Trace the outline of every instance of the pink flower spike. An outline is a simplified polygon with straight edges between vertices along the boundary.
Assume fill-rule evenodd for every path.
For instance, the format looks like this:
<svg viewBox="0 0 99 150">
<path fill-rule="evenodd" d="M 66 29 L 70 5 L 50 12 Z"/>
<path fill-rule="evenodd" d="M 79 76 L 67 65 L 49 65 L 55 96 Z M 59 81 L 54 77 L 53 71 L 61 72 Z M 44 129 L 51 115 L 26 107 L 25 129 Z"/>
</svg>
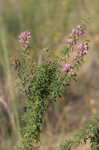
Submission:
<svg viewBox="0 0 99 150">
<path fill-rule="evenodd" d="M 81 43 L 78 47 L 80 55 L 81 56 L 85 55 L 85 53 L 86 55 L 89 49 L 88 43 L 87 42 L 85 43 Z"/>
<path fill-rule="evenodd" d="M 78 31 L 79 33 L 78 29 L 73 29 L 72 31 L 72 35 L 78 35 Z"/>
<path fill-rule="evenodd" d="M 72 35 L 76 36 L 80 36 L 84 35 L 85 32 L 83 27 L 80 25 L 78 25 L 77 28 L 73 29 L 72 31 Z"/>
<path fill-rule="evenodd" d="M 29 41 L 31 38 L 31 32 L 25 31 L 26 32 L 22 32 L 19 36 L 19 41 L 23 50 L 25 50 L 29 48 L 30 46 L 30 41 Z"/>
<path fill-rule="evenodd" d="M 62 72 L 69 72 L 72 67 L 72 65 L 70 64 L 65 64 L 62 70 Z"/>
<path fill-rule="evenodd" d="M 73 39 L 71 38 L 67 40 L 69 45 L 72 46 L 76 44 L 76 39 Z"/>
</svg>

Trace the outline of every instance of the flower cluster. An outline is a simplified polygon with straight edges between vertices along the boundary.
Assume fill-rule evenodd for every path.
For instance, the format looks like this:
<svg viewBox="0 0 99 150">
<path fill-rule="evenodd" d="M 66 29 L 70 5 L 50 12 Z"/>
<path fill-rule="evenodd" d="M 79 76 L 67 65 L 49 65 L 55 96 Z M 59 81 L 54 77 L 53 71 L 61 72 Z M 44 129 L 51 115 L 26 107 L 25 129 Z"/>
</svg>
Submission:
<svg viewBox="0 0 99 150">
<path fill-rule="evenodd" d="M 22 32 L 19 36 L 19 41 L 23 50 L 25 50 L 29 48 L 30 46 L 30 41 L 29 41 L 31 38 L 31 32 L 25 31 L 26 32 Z"/>
<path fill-rule="evenodd" d="M 80 56 L 82 56 L 86 55 L 89 49 L 88 43 L 86 41 L 85 43 L 81 43 L 78 47 Z"/>
<path fill-rule="evenodd" d="M 73 29 L 72 30 L 71 36 L 67 41 L 69 45 L 69 46 L 73 46 L 77 44 L 77 42 L 81 36 L 83 36 L 85 33 L 85 28 L 84 30 L 83 26 L 79 25 L 75 28 Z"/>
<path fill-rule="evenodd" d="M 84 35 L 85 32 L 83 26 L 79 25 L 76 27 L 78 28 L 72 29 L 72 35 L 75 36 L 80 36 Z"/>
<path fill-rule="evenodd" d="M 69 46 L 73 46 L 76 45 L 76 39 L 69 38 L 67 41 L 68 41 Z"/>
<path fill-rule="evenodd" d="M 64 67 L 62 68 L 62 72 L 68 72 L 72 69 L 72 65 L 70 64 L 66 64 L 68 63 L 64 64 Z"/>
<path fill-rule="evenodd" d="M 74 29 L 73 29 L 71 33 L 69 38 L 67 39 L 68 47 L 68 48 L 72 50 L 71 52 L 75 51 L 73 52 L 76 53 L 76 56 L 73 56 L 74 54 L 72 53 L 73 61 L 70 65 L 70 63 L 65 63 L 62 69 L 62 72 L 69 72 L 75 68 L 77 64 L 78 65 L 81 64 L 81 61 L 83 58 L 87 53 L 89 49 L 89 47 L 88 42 L 83 41 L 83 35 L 86 35 L 85 28 L 83 26 L 79 25 Z M 71 54 L 70 57 L 71 59 Z"/>
</svg>

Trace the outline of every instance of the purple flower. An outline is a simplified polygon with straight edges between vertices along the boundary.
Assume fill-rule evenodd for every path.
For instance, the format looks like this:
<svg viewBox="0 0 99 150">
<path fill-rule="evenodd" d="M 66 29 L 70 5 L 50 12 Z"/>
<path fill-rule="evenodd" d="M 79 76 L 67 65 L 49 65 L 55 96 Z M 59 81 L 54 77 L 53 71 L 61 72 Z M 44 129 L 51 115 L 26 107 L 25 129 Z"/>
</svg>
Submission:
<svg viewBox="0 0 99 150">
<path fill-rule="evenodd" d="M 63 72 L 69 72 L 71 70 L 72 66 L 73 65 L 69 64 L 66 63 L 63 68 L 62 71 Z"/>
<path fill-rule="evenodd" d="M 89 49 L 88 43 L 86 41 L 85 43 L 81 43 L 78 47 L 80 55 L 81 56 L 85 55 L 85 53 L 86 55 Z"/>
<path fill-rule="evenodd" d="M 76 43 L 76 39 L 73 39 L 71 38 L 67 40 L 68 44 L 71 46 L 75 45 Z"/>
<path fill-rule="evenodd" d="M 25 31 L 26 32 L 22 32 L 19 36 L 19 41 L 23 50 L 25 50 L 29 48 L 30 46 L 30 41 L 29 41 L 31 38 L 31 32 Z"/>
<path fill-rule="evenodd" d="M 72 35 L 78 35 L 79 32 L 78 29 L 72 29 Z"/>
<path fill-rule="evenodd" d="M 72 35 L 77 36 L 82 36 L 85 32 L 83 27 L 79 25 L 78 24 L 77 28 L 73 29 L 72 31 Z"/>
<path fill-rule="evenodd" d="M 26 32 L 22 32 L 19 36 L 19 39 L 27 40 L 31 38 L 31 32 L 25 31 Z"/>
</svg>

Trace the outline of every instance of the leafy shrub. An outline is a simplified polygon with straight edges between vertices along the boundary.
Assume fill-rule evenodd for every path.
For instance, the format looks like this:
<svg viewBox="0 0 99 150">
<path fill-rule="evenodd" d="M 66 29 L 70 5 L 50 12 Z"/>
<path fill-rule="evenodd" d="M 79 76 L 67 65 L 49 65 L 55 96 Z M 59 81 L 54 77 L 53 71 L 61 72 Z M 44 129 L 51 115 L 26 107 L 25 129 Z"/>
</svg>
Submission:
<svg viewBox="0 0 99 150">
<path fill-rule="evenodd" d="M 60 149 L 63 150 L 74 150 L 74 147 L 76 147 L 80 145 L 81 144 L 86 144 L 87 142 L 90 143 L 91 149 L 92 150 L 99 150 L 99 118 L 98 118 L 91 120 L 85 127 L 78 132 L 78 135 L 77 133 L 74 139 L 76 140 L 68 140 L 67 142 L 67 140 L 63 143 L 65 144 L 60 145 Z"/>
<path fill-rule="evenodd" d="M 19 83 L 21 87 L 21 90 L 24 94 L 26 98 L 26 108 L 27 108 L 22 118 L 24 122 L 24 127 L 22 130 L 22 142 L 19 147 L 20 150 L 30 150 L 34 147 L 36 143 L 39 143 L 40 139 L 40 134 L 42 130 L 42 125 L 44 121 L 44 117 L 47 111 L 49 104 L 54 102 L 58 100 L 64 93 L 64 89 L 69 86 L 71 81 L 76 79 L 77 72 L 84 59 L 84 57 L 87 53 L 89 49 L 88 43 L 89 42 L 85 40 L 86 34 L 86 32 L 85 27 L 81 26 L 77 26 L 76 28 L 72 30 L 72 32 L 67 40 L 67 43 L 62 51 L 63 55 L 62 58 L 57 57 L 52 55 L 50 51 L 47 49 L 42 52 L 42 63 L 38 63 L 33 60 L 31 48 L 31 43 L 30 41 L 31 37 L 31 33 L 26 31 L 20 34 L 19 39 L 20 45 L 22 50 L 18 56 L 14 58 L 14 64 L 17 76 L 20 81 Z M 70 142 L 68 142 L 68 145 L 70 146 L 73 144 Z M 69 147 L 68 150 L 70 150 Z M 63 149 L 64 150 L 64 146 Z"/>
</svg>

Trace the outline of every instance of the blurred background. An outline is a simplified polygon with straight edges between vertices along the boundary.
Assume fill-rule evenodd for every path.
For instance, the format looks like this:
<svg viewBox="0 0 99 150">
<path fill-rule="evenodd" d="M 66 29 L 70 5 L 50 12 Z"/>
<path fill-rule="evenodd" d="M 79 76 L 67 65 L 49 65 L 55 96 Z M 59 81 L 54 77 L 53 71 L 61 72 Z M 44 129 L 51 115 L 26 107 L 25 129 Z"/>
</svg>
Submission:
<svg viewBox="0 0 99 150">
<path fill-rule="evenodd" d="M 99 115 L 99 68 L 99 18 L 99 1 L 97 0 L 34 0 L 0 0 L 0 150 L 16 150 L 16 138 L 20 137 L 18 130 L 20 129 L 20 117 L 23 111 L 22 108 L 24 104 L 24 100 L 23 96 L 18 94 L 18 92 L 15 87 L 15 73 L 12 71 L 11 66 L 12 57 L 19 53 L 20 49 L 18 42 L 18 36 L 22 31 L 29 30 L 32 32 L 32 42 L 33 52 L 34 58 L 38 58 L 40 52 L 45 48 L 49 47 L 52 51 L 53 55 L 58 53 L 59 50 L 66 37 L 70 33 L 71 29 L 75 27 L 79 24 L 85 24 L 89 33 L 90 47 L 90 51 L 86 58 L 84 63 L 79 73 L 77 83 L 73 82 L 69 88 L 65 90 L 65 96 L 58 101 L 57 103 L 50 106 L 49 111 L 46 116 L 46 120 L 44 126 L 44 130 L 41 136 L 41 143 L 40 150 L 57 150 L 60 143 L 67 137 L 71 136 L 87 122 L 92 118 Z M 79 150 L 89 150 L 88 146 L 80 147 Z"/>
</svg>

